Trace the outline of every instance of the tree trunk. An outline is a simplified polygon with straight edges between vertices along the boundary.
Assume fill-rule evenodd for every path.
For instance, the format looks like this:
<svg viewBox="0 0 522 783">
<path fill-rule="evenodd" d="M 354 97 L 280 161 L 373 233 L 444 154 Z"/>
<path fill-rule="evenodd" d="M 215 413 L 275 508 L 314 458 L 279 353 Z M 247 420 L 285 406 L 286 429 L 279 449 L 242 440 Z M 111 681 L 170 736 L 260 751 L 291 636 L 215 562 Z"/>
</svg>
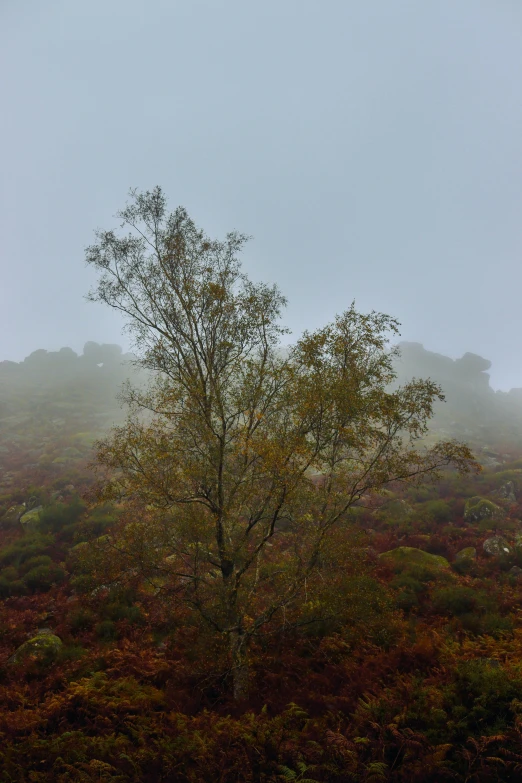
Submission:
<svg viewBox="0 0 522 783">
<path fill-rule="evenodd" d="M 241 701 L 247 698 L 249 686 L 249 670 L 247 652 L 247 643 L 245 635 L 242 631 L 232 631 L 230 634 L 230 649 L 232 664 L 233 690 L 234 701 Z"/>
</svg>

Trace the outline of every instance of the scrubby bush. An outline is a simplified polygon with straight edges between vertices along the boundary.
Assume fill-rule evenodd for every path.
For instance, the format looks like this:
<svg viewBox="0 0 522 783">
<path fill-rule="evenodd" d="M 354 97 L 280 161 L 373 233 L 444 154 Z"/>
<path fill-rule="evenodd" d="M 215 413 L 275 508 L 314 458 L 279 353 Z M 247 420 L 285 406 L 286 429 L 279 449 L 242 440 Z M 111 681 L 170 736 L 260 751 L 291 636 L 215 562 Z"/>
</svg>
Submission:
<svg viewBox="0 0 522 783">
<path fill-rule="evenodd" d="M 87 519 L 83 520 L 76 526 L 75 533 L 75 541 L 79 542 L 88 541 L 98 537 L 105 533 L 114 523 L 118 516 L 115 514 L 111 505 L 108 504 L 94 509 Z"/>
<path fill-rule="evenodd" d="M 456 669 L 456 678 L 453 697 L 448 705 L 448 711 L 451 717 L 455 706 L 465 708 L 456 714 L 465 732 L 463 739 L 476 733 L 482 735 L 503 732 L 513 721 L 517 704 L 522 698 L 522 681 L 520 676 L 514 676 L 512 671 L 506 670 L 498 661 L 478 659 L 461 662 Z"/>
<path fill-rule="evenodd" d="M 118 634 L 116 626 L 114 622 L 110 620 L 105 620 L 97 624 L 96 629 L 96 634 L 99 639 L 106 641 L 115 640 Z"/>
<path fill-rule="evenodd" d="M 508 616 L 502 616 L 496 612 L 488 612 L 481 614 L 476 612 L 462 615 L 459 619 L 461 627 L 467 632 L 476 636 L 490 636 L 497 638 L 505 634 L 511 634 L 513 630 L 514 626 L 512 618 Z"/>
<path fill-rule="evenodd" d="M 96 588 L 96 583 L 92 576 L 88 574 L 79 574 L 70 578 L 70 584 L 74 591 L 80 595 L 86 595 Z"/>
<path fill-rule="evenodd" d="M 22 575 L 25 574 L 31 570 L 41 566 L 50 566 L 52 562 L 51 556 L 45 555 L 40 555 L 35 557 L 30 558 L 23 563 L 20 568 L 20 572 Z"/>
<path fill-rule="evenodd" d="M 56 655 L 56 659 L 58 663 L 70 661 L 76 661 L 81 659 L 87 654 L 87 650 L 81 646 L 76 644 L 69 644 L 67 645 L 63 645 L 58 651 Z"/>
<path fill-rule="evenodd" d="M 69 503 L 58 502 L 46 507 L 40 513 L 40 517 L 39 528 L 44 532 L 52 532 L 57 533 L 61 531 L 65 528 L 76 525 L 87 508 L 77 495 Z"/>
<path fill-rule="evenodd" d="M 27 585 L 20 579 L 16 579 L 9 583 L 9 595 L 14 596 L 19 596 L 26 595 L 28 591 Z"/>
<path fill-rule="evenodd" d="M 54 563 L 50 565 L 41 565 L 34 568 L 29 571 L 23 576 L 22 581 L 28 589 L 34 592 L 47 592 L 55 584 L 59 584 L 64 581 L 66 575 L 64 569 Z"/>
<path fill-rule="evenodd" d="M 11 582 L 19 578 L 19 574 L 18 569 L 13 566 L 9 566 L 5 568 L 0 572 L 0 577 L 10 582 Z"/>
<path fill-rule="evenodd" d="M 421 508 L 421 513 L 423 517 L 434 522 L 439 523 L 448 522 L 452 516 L 452 510 L 450 505 L 442 500 L 438 499 L 436 500 L 431 500 L 423 504 Z"/>
<path fill-rule="evenodd" d="M 125 620 L 132 624 L 140 624 L 143 620 L 143 613 L 139 607 L 116 601 L 107 604 L 102 608 L 103 616 L 114 622 Z"/>
<path fill-rule="evenodd" d="M 68 618 L 69 627 L 73 633 L 79 631 L 88 630 L 93 627 L 96 619 L 95 613 L 90 609 L 82 607 L 78 610 L 70 614 Z"/>
<path fill-rule="evenodd" d="M 424 503 L 431 500 L 436 500 L 438 497 L 438 491 L 436 486 L 429 486 L 423 485 L 421 486 L 415 486 L 408 488 L 406 495 L 412 501 L 418 503 Z"/>
<path fill-rule="evenodd" d="M 398 593 L 396 600 L 396 606 L 400 609 L 407 613 L 419 606 L 418 594 L 412 590 L 406 589 Z"/>
<path fill-rule="evenodd" d="M 0 553 L 0 565 L 12 565 L 17 567 L 31 558 L 46 554 L 54 539 L 52 535 L 43 535 L 40 533 L 33 533 L 24 536 L 12 544 L 5 548 Z"/>
<path fill-rule="evenodd" d="M 471 612 L 476 609 L 479 601 L 479 596 L 477 592 L 471 588 L 463 586 L 453 586 L 438 589 L 434 592 L 432 597 L 433 605 L 436 611 L 441 613 L 459 616 Z"/>
</svg>

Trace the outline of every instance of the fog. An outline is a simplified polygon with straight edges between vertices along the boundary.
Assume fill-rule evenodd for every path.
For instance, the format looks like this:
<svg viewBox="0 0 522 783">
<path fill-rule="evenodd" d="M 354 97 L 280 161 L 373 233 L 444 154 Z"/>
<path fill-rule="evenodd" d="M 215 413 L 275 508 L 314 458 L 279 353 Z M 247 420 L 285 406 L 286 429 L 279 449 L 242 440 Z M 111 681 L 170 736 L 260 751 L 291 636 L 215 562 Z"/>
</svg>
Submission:
<svg viewBox="0 0 522 783">
<path fill-rule="evenodd" d="M 0 87 L 3 112 L 1 197 L 2 264 L 0 358 L 19 362 L 38 348 L 54 351 L 68 345 L 80 354 L 86 341 L 125 344 L 117 316 L 82 299 L 94 281 L 82 258 L 96 228 L 118 227 L 114 213 L 124 205 L 129 187 L 163 186 L 173 208 L 181 203 L 210 235 L 222 236 L 232 228 L 253 235 L 243 260 L 251 277 L 277 283 L 290 300 L 286 320 L 295 333 L 317 327 L 356 301 L 357 309 L 385 311 L 402 321 L 402 340 L 423 343 L 427 350 L 457 359 L 469 351 L 491 361 L 491 388 L 522 387 L 520 283 L 522 180 L 522 6 L 518 0 L 441 0 L 431 3 L 401 0 L 285 0 L 250 3 L 238 0 L 117 0 L 82 3 L 3 0 L 0 6 L 0 63 L 5 77 Z"/>
</svg>

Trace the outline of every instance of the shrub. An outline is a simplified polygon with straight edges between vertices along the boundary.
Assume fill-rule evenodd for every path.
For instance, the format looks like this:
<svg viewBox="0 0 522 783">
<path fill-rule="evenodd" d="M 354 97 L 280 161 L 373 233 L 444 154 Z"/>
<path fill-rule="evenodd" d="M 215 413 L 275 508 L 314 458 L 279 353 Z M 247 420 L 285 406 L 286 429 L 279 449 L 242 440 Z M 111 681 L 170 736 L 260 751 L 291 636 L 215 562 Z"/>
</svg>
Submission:
<svg viewBox="0 0 522 783">
<path fill-rule="evenodd" d="M 468 725 L 467 732 L 481 735 L 501 732 L 513 722 L 515 705 L 522 697 L 522 683 L 519 676 L 514 676 L 495 661 L 476 659 L 463 662 L 457 666 L 455 689 L 458 700 L 464 709 L 460 719 L 466 721 Z"/>
<path fill-rule="evenodd" d="M 39 533 L 34 533 L 22 537 L 12 544 L 4 549 L 0 553 L 0 565 L 13 565 L 17 567 L 30 558 L 45 554 L 54 540 L 52 536 Z"/>
<path fill-rule="evenodd" d="M 452 515 L 451 507 L 444 500 L 431 500 L 423 504 L 422 509 L 422 513 L 427 518 L 436 522 L 441 523 L 449 521 Z"/>
<path fill-rule="evenodd" d="M 4 577 L 0 576 L 0 598 L 4 598 L 11 595 L 11 582 Z"/>
<path fill-rule="evenodd" d="M 396 600 L 396 604 L 398 608 L 404 610 L 402 611 L 408 612 L 417 607 L 418 607 L 419 603 L 417 593 L 411 590 L 404 590 L 398 594 Z"/>
<path fill-rule="evenodd" d="M 27 594 L 27 588 L 26 583 L 19 579 L 11 582 L 10 585 L 10 595 L 19 596 Z"/>
<path fill-rule="evenodd" d="M 103 616 L 114 622 L 125 620 L 130 623 L 135 624 L 140 624 L 143 620 L 143 614 L 140 608 L 136 606 L 130 606 L 121 602 L 107 603 L 103 609 Z"/>
<path fill-rule="evenodd" d="M 118 634 L 116 626 L 114 622 L 110 620 L 105 620 L 96 625 L 96 634 L 99 639 L 107 641 L 116 639 Z"/>
<path fill-rule="evenodd" d="M 15 588 L 13 593 L 13 585 L 19 578 L 18 570 L 13 566 L 9 566 L 0 572 L 0 598 L 5 598 L 16 593 L 17 588 Z"/>
<path fill-rule="evenodd" d="M 96 587 L 96 583 L 92 576 L 88 574 L 79 574 L 79 575 L 72 577 L 70 581 L 71 586 L 77 594 L 84 595 L 89 593 Z"/>
<path fill-rule="evenodd" d="M 54 584 L 58 584 L 64 581 L 66 575 L 64 569 L 54 564 L 49 565 L 41 565 L 28 571 L 24 576 L 22 581 L 28 588 L 34 592 L 38 591 L 47 592 Z"/>
<path fill-rule="evenodd" d="M 475 613 L 464 614 L 459 618 L 461 627 L 466 631 L 476 636 L 490 636 L 497 638 L 503 635 L 512 633 L 513 629 L 513 620 L 509 617 L 504 617 L 494 612 L 488 612 L 481 614 Z"/>
<path fill-rule="evenodd" d="M 65 645 L 60 648 L 57 654 L 57 658 L 58 662 L 73 661 L 79 660 L 87 654 L 87 650 L 81 646 L 74 644 Z"/>
<path fill-rule="evenodd" d="M 76 524 L 85 511 L 86 507 L 76 495 L 70 503 L 55 503 L 44 508 L 40 514 L 39 529 L 45 532 L 60 532 L 64 527 Z"/>
<path fill-rule="evenodd" d="M 422 485 L 424 486 L 410 487 L 407 491 L 407 497 L 413 501 L 419 503 L 424 503 L 432 500 L 436 500 L 438 496 L 438 487 Z"/>
<path fill-rule="evenodd" d="M 426 585 L 409 574 L 403 574 L 394 578 L 390 584 L 394 588 L 402 588 L 415 593 L 420 593 L 426 589 Z"/>
<path fill-rule="evenodd" d="M 459 586 L 453 586 L 451 587 L 441 588 L 435 591 L 432 597 L 433 605 L 437 612 L 459 616 L 471 612 L 476 609 L 479 597 L 476 592 L 472 588 Z"/>
<path fill-rule="evenodd" d="M 21 573 L 24 574 L 40 566 L 50 566 L 52 563 L 52 559 L 47 555 L 38 555 L 40 556 L 32 557 L 25 561 L 21 567 Z"/>
<path fill-rule="evenodd" d="M 74 632 L 91 629 L 95 622 L 96 617 L 95 613 L 88 609 L 84 608 L 80 608 L 79 610 L 69 615 L 68 620 L 70 628 Z"/>
<path fill-rule="evenodd" d="M 10 567 L 5 568 L 1 571 L 0 576 L 9 582 L 11 582 L 19 578 L 18 569 L 13 566 L 8 566 Z"/>
</svg>

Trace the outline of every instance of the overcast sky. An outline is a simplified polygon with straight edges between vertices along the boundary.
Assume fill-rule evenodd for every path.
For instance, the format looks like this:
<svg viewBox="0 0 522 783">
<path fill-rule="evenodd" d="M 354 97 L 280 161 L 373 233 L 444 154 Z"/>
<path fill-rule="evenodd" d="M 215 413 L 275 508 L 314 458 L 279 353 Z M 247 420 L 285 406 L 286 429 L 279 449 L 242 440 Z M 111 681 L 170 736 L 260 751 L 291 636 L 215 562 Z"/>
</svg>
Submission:
<svg viewBox="0 0 522 783">
<path fill-rule="evenodd" d="M 161 0 L 0 0 L 1 207 L 0 359 L 19 360 L 37 348 L 55 350 L 67 344 L 80 352 L 86 340 L 126 344 L 116 315 L 82 299 L 95 279 L 84 263 L 84 247 L 93 241 L 93 229 L 118 227 L 113 214 L 125 204 L 129 188 L 163 187 L 173 208 L 181 203 L 212 237 L 234 229 L 254 236 L 243 257 L 251 277 L 277 283 L 288 297 L 287 322 L 295 333 L 322 325 L 355 300 L 357 309 L 385 311 L 402 321 L 402 338 L 455 358 L 470 350 L 492 360 L 492 386 L 504 390 L 522 383 L 522 0 Z"/>
</svg>

